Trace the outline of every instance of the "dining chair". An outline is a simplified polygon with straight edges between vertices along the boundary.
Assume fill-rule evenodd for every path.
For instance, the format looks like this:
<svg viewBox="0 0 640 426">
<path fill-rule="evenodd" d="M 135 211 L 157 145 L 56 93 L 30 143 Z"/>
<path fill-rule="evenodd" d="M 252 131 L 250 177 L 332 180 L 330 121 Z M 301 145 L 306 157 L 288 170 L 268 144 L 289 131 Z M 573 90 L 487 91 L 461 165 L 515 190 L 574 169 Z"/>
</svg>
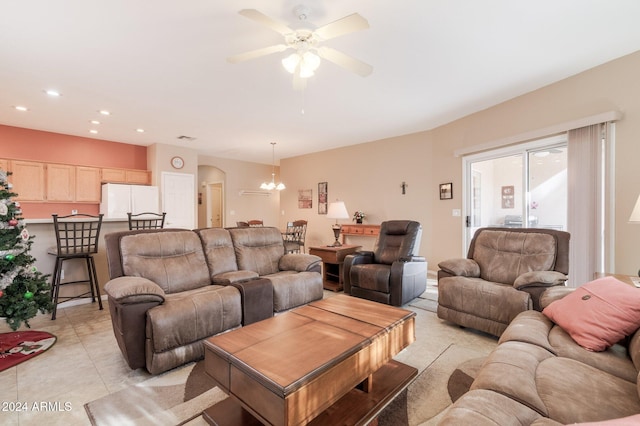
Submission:
<svg viewBox="0 0 640 426">
<path fill-rule="evenodd" d="M 166 215 L 165 211 L 161 214 L 157 213 L 147 212 L 137 214 L 133 214 L 129 212 L 128 215 L 129 230 L 146 229 L 163 229 Z"/>
</svg>

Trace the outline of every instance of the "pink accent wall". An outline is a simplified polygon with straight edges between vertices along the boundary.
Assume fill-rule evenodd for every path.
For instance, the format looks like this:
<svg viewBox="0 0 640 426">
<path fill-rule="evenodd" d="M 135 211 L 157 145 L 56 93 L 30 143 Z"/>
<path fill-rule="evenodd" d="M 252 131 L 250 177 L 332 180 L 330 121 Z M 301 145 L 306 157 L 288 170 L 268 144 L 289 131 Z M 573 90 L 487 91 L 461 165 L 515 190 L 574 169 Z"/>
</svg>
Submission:
<svg viewBox="0 0 640 426">
<path fill-rule="evenodd" d="M 25 160 L 97 167 L 147 170 L 147 148 L 142 146 L 42 131 L 9 126 L 0 125 L 0 158 Z M 81 203 L 43 203 L 22 201 L 21 208 L 25 219 L 51 218 L 52 214 L 56 213 L 62 216 L 71 214 L 74 209 L 81 213 L 94 214 L 99 214 L 99 204 Z"/>
<path fill-rule="evenodd" d="M 17 159 L 77 165 L 147 170 L 147 146 L 141 146 L 49 132 L 2 125 L 0 125 L 0 158 Z"/>
</svg>

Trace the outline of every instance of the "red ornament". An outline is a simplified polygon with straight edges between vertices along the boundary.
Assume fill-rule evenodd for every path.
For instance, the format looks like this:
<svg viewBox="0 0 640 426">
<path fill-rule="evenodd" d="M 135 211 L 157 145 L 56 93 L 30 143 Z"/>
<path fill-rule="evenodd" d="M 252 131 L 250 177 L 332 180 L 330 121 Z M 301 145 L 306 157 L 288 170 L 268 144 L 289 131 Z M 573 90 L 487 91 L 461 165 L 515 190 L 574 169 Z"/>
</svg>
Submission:
<svg viewBox="0 0 640 426">
<path fill-rule="evenodd" d="M 0 299 L 2 297 L 4 293 L 2 292 L 4 291 L 0 290 Z"/>
<path fill-rule="evenodd" d="M 14 218 L 8 221 L 9 226 L 17 226 L 19 221 Z"/>
</svg>

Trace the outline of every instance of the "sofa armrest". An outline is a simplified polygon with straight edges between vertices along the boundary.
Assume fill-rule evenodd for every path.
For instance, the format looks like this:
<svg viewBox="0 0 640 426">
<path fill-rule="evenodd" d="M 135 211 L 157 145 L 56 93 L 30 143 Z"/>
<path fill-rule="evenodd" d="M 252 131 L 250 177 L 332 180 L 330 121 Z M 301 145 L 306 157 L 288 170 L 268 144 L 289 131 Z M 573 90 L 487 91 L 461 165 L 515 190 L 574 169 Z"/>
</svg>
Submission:
<svg viewBox="0 0 640 426">
<path fill-rule="evenodd" d="M 350 279 L 351 268 L 353 265 L 362 264 L 368 264 L 373 263 L 374 252 L 370 251 L 359 251 L 355 253 L 345 256 L 343 263 L 343 290 L 345 294 L 350 294 L 351 286 L 351 277 Z"/>
<path fill-rule="evenodd" d="M 561 285 L 564 285 L 568 278 L 565 274 L 555 271 L 532 271 L 519 275 L 514 282 L 513 287 L 519 290 L 529 287 L 549 287 Z"/>
<path fill-rule="evenodd" d="M 540 306 L 541 310 L 543 309 L 555 301 L 561 299 L 567 295 L 575 290 L 575 288 L 559 286 L 554 286 L 556 287 L 551 287 L 544 290 L 540 297 Z"/>
<path fill-rule="evenodd" d="M 315 271 L 319 271 L 321 260 L 319 256 L 297 253 L 290 253 L 282 256 L 279 261 L 278 267 L 280 271 L 294 271 L 298 272 Z"/>
<path fill-rule="evenodd" d="M 127 304 L 151 302 L 163 303 L 165 299 L 165 293 L 162 288 L 152 281 L 141 277 L 124 276 L 113 279 L 106 283 L 104 289 L 107 295 L 121 304 Z"/>
<path fill-rule="evenodd" d="M 443 261 L 438 264 L 439 268 L 444 271 L 453 276 L 459 276 L 476 278 L 480 277 L 480 268 L 476 261 L 472 259 L 466 259 L 461 258 L 457 259 L 451 259 Z"/>
</svg>

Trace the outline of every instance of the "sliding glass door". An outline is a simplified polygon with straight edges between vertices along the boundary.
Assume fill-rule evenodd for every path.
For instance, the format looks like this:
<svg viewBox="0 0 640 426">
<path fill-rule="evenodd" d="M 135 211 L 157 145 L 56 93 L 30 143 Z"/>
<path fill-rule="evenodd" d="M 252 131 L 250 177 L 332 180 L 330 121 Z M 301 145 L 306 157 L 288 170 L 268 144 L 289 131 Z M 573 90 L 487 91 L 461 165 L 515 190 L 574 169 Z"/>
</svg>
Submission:
<svg viewBox="0 0 640 426">
<path fill-rule="evenodd" d="M 481 227 L 536 227 L 567 230 L 567 147 L 565 134 L 555 137 L 471 156 L 465 157 L 465 206 L 466 220 L 465 251 L 476 230 Z"/>
</svg>

